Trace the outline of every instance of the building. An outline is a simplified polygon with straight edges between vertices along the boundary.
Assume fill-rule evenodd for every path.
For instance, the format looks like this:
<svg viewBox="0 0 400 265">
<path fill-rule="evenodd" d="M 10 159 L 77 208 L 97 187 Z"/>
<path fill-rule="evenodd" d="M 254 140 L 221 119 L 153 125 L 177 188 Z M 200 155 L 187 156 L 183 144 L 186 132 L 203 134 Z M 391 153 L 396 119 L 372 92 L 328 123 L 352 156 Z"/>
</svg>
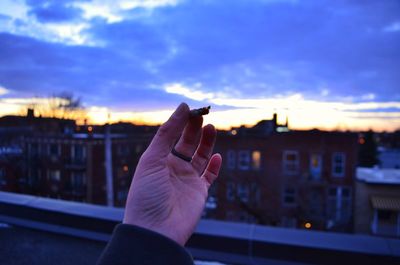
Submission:
<svg viewBox="0 0 400 265">
<path fill-rule="evenodd" d="M 106 179 L 107 165 L 111 170 L 113 196 L 111 204 L 115 206 L 124 206 L 135 167 L 152 136 L 148 134 L 133 135 L 129 134 L 119 134 L 111 133 L 109 136 L 111 140 L 110 151 L 111 156 L 108 163 L 106 159 L 107 147 L 106 143 L 107 133 L 93 133 L 93 128 L 85 132 L 81 128 L 79 133 L 65 135 L 61 134 L 52 136 L 44 134 L 24 138 L 27 167 L 26 174 L 21 177 L 26 184 L 25 193 L 33 194 L 46 197 L 85 202 L 96 204 L 107 204 Z"/>
<path fill-rule="evenodd" d="M 382 147 L 378 148 L 378 152 L 379 150 L 378 158 L 380 162 L 380 167 L 383 168 L 387 168 L 400 169 L 400 148 L 389 148 Z"/>
<path fill-rule="evenodd" d="M 249 137 L 245 134 L 219 133 L 216 145 L 216 151 L 222 153 L 224 164 L 217 185 L 210 194 L 217 199 L 217 206 L 215 210 L 207 212 L 209 217 L 224 220 L 256 223 L 277 226 L 318 229 L 323 230 L 352 231 L 352 206 L 354 189 L 353 185 L 357 155 L 357 134 L 348 133 L 312 131 L 294 131 L 262 135 Z"/>
<path fill-rule="evenodd" d="M 110 162 L 106 163 L 106 126 L 85 125 L 79 126 L 72 120 L 52 118 L 35 117 L 32 110 L 29 110 L 27 116 L 5 116 L 0 118 L 0 190 L 30 194 L 46 197 L 100 204 L 107 204 L 106 169 L 109 165 L 113 194 L 111 200 L 113 206 L 124 206 L 130 184 L 137 162 L 157 129 L 155 126 L 136 126 L 132 124 L 124 123 L 113 124 L 108 126 L 111 132 L 109 136 L 110 142 Z"/>
<path fill-rule="evenodd" d="M 355 188 L 354 228 L 355 233 L 371 234 L 381 236 L 400 237 L 400 169 L 357 168 L 357 178 Z"/>
</svg>

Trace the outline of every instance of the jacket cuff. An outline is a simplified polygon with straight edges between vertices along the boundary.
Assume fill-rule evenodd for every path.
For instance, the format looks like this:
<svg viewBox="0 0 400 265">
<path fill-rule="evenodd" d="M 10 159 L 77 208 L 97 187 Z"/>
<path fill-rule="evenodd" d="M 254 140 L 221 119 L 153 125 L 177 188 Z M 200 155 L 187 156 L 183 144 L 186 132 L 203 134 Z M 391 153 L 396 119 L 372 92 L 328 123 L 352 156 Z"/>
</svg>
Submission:
<svg viewBox="0 0 400 265">
<path fill-rule="evenodd" d="M 120 224 L 115 227 L 110 240 L 98 261 L 98 265 L 108 264 L 129 265 L 147 265 L 172 264 L 193 265 L 193 261 L 191 256 L 184 248 L 174 241 L 156 232 L 132 225 L 124 224 Z"/>
</svg>

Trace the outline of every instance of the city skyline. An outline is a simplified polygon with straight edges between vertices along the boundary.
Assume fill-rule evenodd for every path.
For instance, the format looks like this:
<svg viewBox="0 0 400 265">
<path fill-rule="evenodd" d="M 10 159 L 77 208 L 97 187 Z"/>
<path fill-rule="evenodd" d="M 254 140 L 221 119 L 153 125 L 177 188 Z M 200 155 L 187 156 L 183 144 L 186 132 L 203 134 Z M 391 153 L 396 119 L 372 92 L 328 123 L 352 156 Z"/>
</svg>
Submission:
<svg viewBox="0 0 400 265">
<path fill-rule="evenodd" d="M 400 128 L 400 78 L 398 74 L 400 54 L 400 4 L 396 1 L 365 1 L 359 4 L 354 1 L 340 1 L 336 2 L 283 0 L 233 1 L 228 5 L 219 1 L 190 1 L 168 0 L 134 1 L 80 1 L 66 0 L 54 2 L 42 1 L 4 1 L 0 2 L 0 115 L 20 113 L 22 107 L 36 100 L 35 96 L 45 97 L 65 91 L 69 91 L 82 98 L 92 123 L 123 121 L 154 124 L 162 123 L 180 102 L 186 102 L 193 108 L 212 105 L 212 112 L 205 120 L 222 129 L 228 129 L 232 126 L 251 125 L 262 119 L 270 119 L 276 111 L 282 124 L 288 116 L 291 129 L 362 130 L 392 131 Z"/>
</svg>

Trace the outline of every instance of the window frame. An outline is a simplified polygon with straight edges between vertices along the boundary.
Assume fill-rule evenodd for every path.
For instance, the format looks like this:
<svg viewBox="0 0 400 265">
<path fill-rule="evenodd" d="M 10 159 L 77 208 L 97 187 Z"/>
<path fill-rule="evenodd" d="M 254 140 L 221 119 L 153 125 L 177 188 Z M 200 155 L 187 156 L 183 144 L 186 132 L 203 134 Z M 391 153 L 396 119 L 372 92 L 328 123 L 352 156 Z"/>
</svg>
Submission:
<svg viewBox="0 0 400 265">
<path fill-rule="evenodd" d="M 250 151 L 248 150 L 240 150 L 238 153 L 237 166 L 239 170 L 246 171 L 251 169 L 251 160 Z M 243 165 L 240 163 L 244 162 L 244 164 Z"/>
<path fill-rule="evenodd" d="M 334 152 L 332 153 L 331 162 L 331 173 L 332 177 L 337 177 L 341 178 L 345 177 L 346 165 L 346 154 L 343 152 Z M 340 155 L 342 159 L 341 163 L 340 161 L 340 165 L 342 169 L 340 173 L 337 173 L 336 171 L 336 167 L 338 166 L 335 158 L 338 156 L 339 155 Z"/>
<path fill-rule="evenodd" d="M 236 167 L 236 153 L 235 151 L 230 149 L 230 150 L 227 151 L 227 168 L 231 170 L 234 170 Z"/>
<path fill-rule="evenodd" d="M 297 206 L 297 191 L 295 187 L 289 186 L 285 186 L 282 191 L 282 203 L 284 206 L 291 207 Z M 293 196 L 293 202 L 287 202 L 286 199 L 289 196 Z M 293 192 L 292 194 L 288 194 L 287 192 L 289 189 L 293 190 Z"/>
<path fill-rule="evenodd" d="M 282 165 L 283 169 L 283 173 L 286 175 L 295 175 L 299 174 L 300 170 L 300 158 L 299 151 L 295 150 L 284 150 L 283 152 Z M 289 155 L 295 155 L 296 158 L 294 162 L 291 162 L 291 161 L 287 159 Z M 293 170 L 289 170 L 288 167 L 289 166 L 294 166 L 295 169 Z"/>
</svg>

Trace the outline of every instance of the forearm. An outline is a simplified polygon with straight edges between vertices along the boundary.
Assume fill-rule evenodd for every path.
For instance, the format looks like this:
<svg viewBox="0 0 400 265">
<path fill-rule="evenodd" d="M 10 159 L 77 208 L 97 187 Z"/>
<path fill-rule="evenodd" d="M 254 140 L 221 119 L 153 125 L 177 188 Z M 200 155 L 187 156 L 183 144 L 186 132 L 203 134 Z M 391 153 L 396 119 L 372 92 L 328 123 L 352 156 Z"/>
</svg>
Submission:
<svg viewBox="0 0 400 265">
<path fill-rule="evenodd" d="M 193 265 L 193 261 L 189 253 L 181 246 L 172 240 L 158 233 L 132 225 L 120 224 L 117 225 L 107 246 L 98 261 L 98 265 L 112 264 L 119 265 L 145 265 L 172 264 Z"/>
</svg>

